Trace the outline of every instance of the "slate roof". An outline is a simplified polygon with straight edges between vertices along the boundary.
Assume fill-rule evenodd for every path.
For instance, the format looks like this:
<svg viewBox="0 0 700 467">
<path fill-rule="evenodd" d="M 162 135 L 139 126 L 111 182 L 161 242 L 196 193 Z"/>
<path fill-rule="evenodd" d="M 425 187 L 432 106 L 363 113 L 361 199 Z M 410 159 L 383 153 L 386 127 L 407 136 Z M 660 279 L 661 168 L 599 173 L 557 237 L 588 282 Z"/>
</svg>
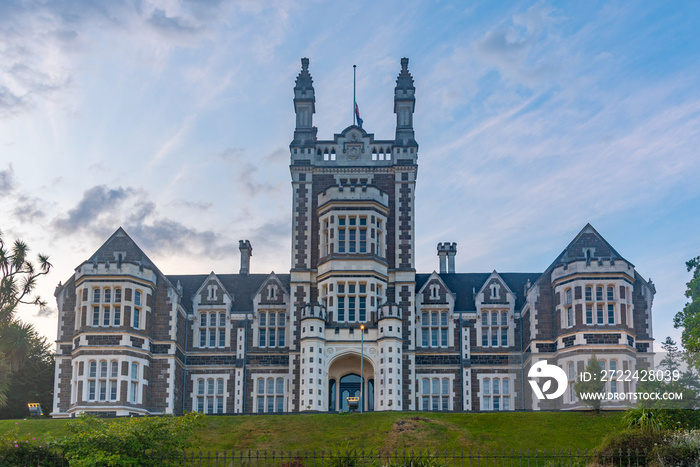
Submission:
<svg viewBox="0 0 700 467">
<path fill-rule="evenodd" d="M 447 287 L 455 294 L 455 311 L 476 311 L 476 306 L 474 300 L 474 292 L 478 293 L 481 288 L 491 275 L 491 273 L 453 273 L 451 274 L 438 274 Z M 516 299 L 515 306 L 515 310 L 520 310 L 525 303 L 525 298 L 524 287 L 528 280 L 533 284 L 541 275 L 541 273 L 498 273 L 501 278 L 515 295 Z M 420 290 L 432 274 L 416 274 L 416 291 Z"/>
<path fill-rule="evenodd" d="M 255 294 L 265 281 L 269 278 L 271 274 L 217 274 L 216 276 L 229 293 L 234 296 L 233 312 L 253 311 L 253 298 Z M 491 275 L 491 273 L 458 273 L 454 274 L 438 274 L 446 285 L 456 296 L 455 311 L 476 311 L 474 300 L 474 290 L 478 292 Z M 194 295 L 204 282 L 209 278 L 209 274 L 197 275 L 166 275 L 167 279 L 175 286 L 180 281 L 183 296 L 182 305 L 188 312 L 192 313 L 192 300 Z M 525 302 L 524 287 L 528 280 L 533 285 L 542 273 L 499 273 L 499 275 L 516 296 L 515 310 L 521 309 Z M 416 291 L 420 290 L 432 274 L 416 274 Z M 290 274 L 275 274 L 289 293 L 290 279 Z"/>
<path fill-rule="evenodd" d="M 221 282 L 225 289 L 234 296 L 234 301 L 232 311 L 236 312 L 253 311 L 253 298 L 255 294 L 262 285 L 272 274 L 216 274 L 216 276 Z M 164 276 L 175 286 L 179 281 L 182 287 L 182 304 L 189 314 L 192 312 L 192 300 L 194 295 L 201 286 L 210 276 L 210 274 L 201 274 L 197 275 L 168 275 Z M 289 291 L 290 278 L 290 274 L 275 274 L 287 291 Z"/>
</svg>

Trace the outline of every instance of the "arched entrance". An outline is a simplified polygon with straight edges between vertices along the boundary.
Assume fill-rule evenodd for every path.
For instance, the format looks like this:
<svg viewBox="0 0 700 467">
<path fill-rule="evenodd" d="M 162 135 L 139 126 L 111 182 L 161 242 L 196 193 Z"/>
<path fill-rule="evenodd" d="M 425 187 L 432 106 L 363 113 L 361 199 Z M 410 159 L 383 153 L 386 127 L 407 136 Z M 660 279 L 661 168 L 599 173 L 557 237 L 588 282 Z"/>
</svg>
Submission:
<svg viewBox="0 0 700 467">
<path fill-rule="evenodd" d="M 348 411 L 347 397 L 360 397 L 363 380 L 360 376 L 360 356 L 356 354 L 347 354 L 337 358 L 331 363 L 328 375 L 329 379 L 328 406 L 330 411 Z M 372 363 L 365 357 L 363 366 L 364 374 L 364 396 L 363 401 L 364 411 L 370 411 L 374 410 L 374 369 Z"/>
</svg>

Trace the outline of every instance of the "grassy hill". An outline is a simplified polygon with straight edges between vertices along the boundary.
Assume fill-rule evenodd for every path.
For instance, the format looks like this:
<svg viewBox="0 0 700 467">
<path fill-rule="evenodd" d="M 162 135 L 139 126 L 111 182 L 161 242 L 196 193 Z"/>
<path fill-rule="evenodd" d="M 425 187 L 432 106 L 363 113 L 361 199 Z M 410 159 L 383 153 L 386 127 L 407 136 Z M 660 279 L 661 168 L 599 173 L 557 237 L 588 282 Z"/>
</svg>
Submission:
<svg viewBox="0 0 700 467">
<path fill-rule="evenodd" d="M 197 447 L 207 451 L 237 450 L 298 451 L 350 449 L 379 450 L 465 450 L 532 450 L 583 450 L 597 448 L 604 436 L 622 428 L 622 413 L 616 412 L 597 414 L 585 412 L 485 413 L 468 413 L 374 412 L 362 414 L 311 414 L 244 416 L 209 416 L 205 418 L 205 427 L 199 431 Z M 67 435 L 67 420 L 0 420 L 0 435 L 16 428 L 23 434 L 29 433 L 41 440 L 51 436 Z"/>
</svg>

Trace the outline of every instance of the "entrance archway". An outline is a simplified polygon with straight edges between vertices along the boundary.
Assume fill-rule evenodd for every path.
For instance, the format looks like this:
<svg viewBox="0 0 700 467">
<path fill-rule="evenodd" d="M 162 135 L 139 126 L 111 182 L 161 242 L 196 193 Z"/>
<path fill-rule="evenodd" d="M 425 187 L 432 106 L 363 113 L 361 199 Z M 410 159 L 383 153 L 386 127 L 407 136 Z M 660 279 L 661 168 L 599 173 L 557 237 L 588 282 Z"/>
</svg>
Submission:
<svg viewBox="0 0 700 467">
<path fill-rule="evenodd" d="M 356 354 L 347 354 L 336 358 L 331 364 L 328 372 L 329 384 L 329 393 L 328 408 L 332 411 L 348 411 L 347 397 L 360 397 L 363 380 L 360 376 L 360 356 Z M 374 410 L 374 368 L 371 362 L 365 357 L 363 366 L 364 374 L 364 394 L 363 403 L 364 411 L 370 411 Z"/>
</svg>

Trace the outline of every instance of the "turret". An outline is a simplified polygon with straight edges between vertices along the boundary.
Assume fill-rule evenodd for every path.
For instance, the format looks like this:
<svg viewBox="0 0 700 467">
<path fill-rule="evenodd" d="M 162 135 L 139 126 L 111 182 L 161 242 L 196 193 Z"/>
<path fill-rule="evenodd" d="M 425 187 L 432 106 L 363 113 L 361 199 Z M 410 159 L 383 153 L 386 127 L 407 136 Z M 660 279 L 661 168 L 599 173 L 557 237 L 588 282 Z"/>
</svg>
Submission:
<svg viewBox="0 0 700 467">
<path fill-rule="evenodd" d="M 294 135 L 294 140 L 290 145 L 296 147 L 313 147 L 313 143 L 316 137 L 317 130 L 313 125 L 313 113 L 315 113 L 315 92 L 313 86 L 313 81 L 308 69 L 309 65 L 309 58 L 301 58 L 302 69 L 297 77 L 294 92 L 294 104 L 296 116 L 296 125 Z"/>
<path fill-rule="evenodd" d="M 327 410 L 327 397 L 324 393 L 324 378 L 318 376 L 324 374 L 325 365 L 324 358 L 325 343 L 324 338 L 324 329 L 327 317 L 326 307 L 317 303 L 309 303 L 300 308 L 301 324 L 301 337 L 300 341 L 301 359 L 301 373 L 300 377 L 301 389 L 299 404 L 299 411 L 314 410 Z"/>
<path fill-rule="evenodd" d="M 395 102 L 394 111 L 397 117 L 395 144 L 404 148 L 408 147 L 417 148 L 413 126 L 413 115 L 415 108 L 415 89 L 413 79 L 408 70 L 409 58 L 401 58 L 401 70 L 396 82 L 394 104 Z"/>
<path fill-rule="evenodd" d="M 402 347 L 402 308 L 395 303 L 389 302 L 378 307 L 378 325 L 379 331 L 377 341 L 380 358 L 379 363 L 379 372 L 380 376 L 378 384 L 379 403 L 375 405 L 375 410 L 402 410 L 400 393 L 402 379 L 401 375 Z"/>
</svg>

